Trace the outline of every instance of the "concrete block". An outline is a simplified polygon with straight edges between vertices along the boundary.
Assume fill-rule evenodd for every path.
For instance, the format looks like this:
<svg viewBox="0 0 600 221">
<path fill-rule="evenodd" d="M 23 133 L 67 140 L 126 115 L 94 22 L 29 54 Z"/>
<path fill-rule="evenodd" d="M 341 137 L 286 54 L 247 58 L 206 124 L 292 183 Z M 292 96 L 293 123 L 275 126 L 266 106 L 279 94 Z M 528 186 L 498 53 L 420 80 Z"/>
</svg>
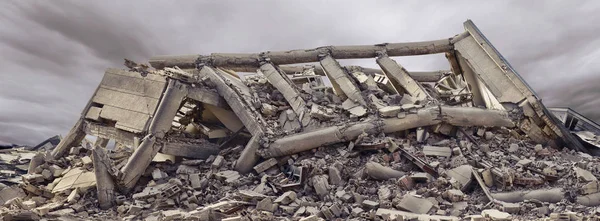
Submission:
<svg viewBox="0 0 600 221">
<path fill-rule="evenodd" d="M 332 185 L 337 185 L 342 184 L 343 181 L 341 175 L 340 171 L 337 168 L 333 167 L 329 167 L 329 180 Z"/>
<path fill-rule="evenodd" d="M 423 154 L 426 156 L 431 156 L 448 157 L 452 156 L 452 149 L 449 147 L 441 147 L 433 146 L 425 145 L 427 146 L 423 146 Z"/>
<path fill-rule="evenodd" d="M 91 165 L 92 163 L 92 159 L 88 156 L 84 156 L 86 157 L 81 158 L 82 164 L 88 166 L 86 165 Z"/>
<path fill-rule="evenodd" d="M 189 180 L 191 185 L 193 189 L 198 190 L 202 188 L 200 177 L 200 174 L 190 174 L 189 176 Z"/>
<path fill-rule="evenodd" d="M 271 158 L 263 162 L 258 164 L 259 165 L 254 166 L 254 170 L 258 173 L 261 173 L 265 171 L 273 166 L 277 165 L 278 162 L 277 161 L 275 158 Z"/>
<path fill-rule="evenodd" d="M 364 208 L 368 210 L 375 209 L 377 209 L 379 207 L 380 203 L 378 202 L 373 201 L 369 200 L 365 200 L 361 203 L 363 207 Z"/>
<path fill-rule="evenodd" d="M 284 193 L 276 199 L 275 199 L 274 203 L 282 204 L 287 205 L 296 200 L 297 194 L 296 196 L 296 192 L 292 191 L 288 191 Z"/>
<path fill-rule="evenodd" d="M 423 198 L 419 198 L 410 194 L 406 194 L 402 199 L 398 205 L 398 207 L 407 211 L 419 214 L 424 214 L 428 212 L 433 207 L 433 203 L 432 202 L 428 200 Z"/>
<path fill-rule="evenodd" d="M 579 179 L 586 182 L 597 181 L 597 178 L 590 172 L 584 169 L 578 167 L 574 167 L 574 170 L 578 179 Z"/>
<path fill-rule="evenodd" d="M 169 176 L 164 172 L 159 169 L 160 168 L 155 168 L 152 173 L 152 178 L 155 180 L 159 180 L 167 178 Z"/>
<path fill-rule="evenodd" d="M 507 221 L 512 220 L 512 216 L 508 213 L 499 211 L 500 210 L 492 209 L 486 209 L 488 210 L 483 210 L 481 214 L 483 217 L 496 221 Z"/>
<path fill-rule="evenodd" d="M 212 169 L 216 169 L 220 168 L 223 164 L 224 160 L 224 157 L 220 155 L 218 155 L 214 160 L 211 165 L 211 166 Z"/>
<path fill-rule="evenodd" d="M 277 205 L 272 202 L 271 198 L 265 198 L 257 203 L 256 208 L 256 210 L 263 211 L 273 212 L 277 209 Z"/>
<path fill-rule="evenodd" d="M 432 181 L 436 179 L 431 175 L 428 173 L 422 172 L 418 172 L 420 173 L 416 173 L 410 176 L 413 181 L 419 183 L 427 183 Z"/>
<path fill-rule="evenodd" d="M 460 190 L 456 189 L 450 189 L 443 193 L 444 198 L 451 202 L 456 202 L 463 201 L 466 195 Z"/>
</svg>

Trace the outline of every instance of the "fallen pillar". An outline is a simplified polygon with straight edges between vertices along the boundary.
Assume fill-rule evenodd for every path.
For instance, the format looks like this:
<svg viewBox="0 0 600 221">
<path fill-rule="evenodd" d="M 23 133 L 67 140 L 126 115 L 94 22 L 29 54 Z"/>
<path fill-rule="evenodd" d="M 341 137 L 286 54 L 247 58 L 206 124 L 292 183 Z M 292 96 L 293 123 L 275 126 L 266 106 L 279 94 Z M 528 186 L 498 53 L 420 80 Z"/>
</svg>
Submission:
<svg viewBox="0 0 600 221">
<path fill-rule="evenodd" d="M 333 85 L 334 91 L 339 94 L 340 90 L 351 100 L 362 105 L 362 106 L 366 106 L 366 102 L 362 96 L 359 88 L 358 87 L 346 72 L 334 58 L 330 55 L 328 55 L 319 62 L 325 71 L 327 76 Z"/>
<path fill-rule="evenodd" d="M 372 178 L 378 180 L 386 180 L 390 179 L 399 178 L 405 175 L 405 173 L 401 171 L 398 171 L 375 162 L 367 162 L 365 166 L 365 170 L 366 174 L 370 176 Z"/>
<path fill-rule="evenodd" d="M 436 220 L 453 221 L 457 221 L 461 219 L 459 217 L 451 216 L 432 215 L 424 214 L 420 214 L 396 210 L 380 208 L 376 210 L 376 216 L 380 217 L 384 220 Z"/>
<path fill-rule="evenodd" d="M 258 151 L 260 137 L 263 133 L 263 129 L 262 124 L 258 121 L 264 121 L 260 115 L 254 114 L 250 108 L 246 104 L 243 99 L 235 90 L 228 86 L 226 82 L 210 67 L 204 65 L 200 72 L 209 77 L 211 81 L 216 85 L 217 90 L 221 96 L 223 96 L 233 111 L 239 118 L 251 134 L 253 134 L 253 138 L 248 143 L 237 161 L 235 168 L 239 173 L 246 173 L 251 171 L 253 166 L 257 163 L 259 158 L 256 154 L 257 149 Z"/>
<path fill-rule="evenodd" d="M 579 204 L 586 206 L 593 207 L 600 206 L 600 193 L 594 193 L 594 194 L 578 196 L 575 201 Z"/>
<path fill-rule="evenodd" d="M 197 63 L 204 63 L 233 70 L 254 72 L 259 66 L 260 59 L 268 58 L 276 65 L 317 62 L 319 61 L 319 56 L 323 54 L 330 54 L 336 59 L 348 59 L 371 58 L 376 57 L 378 52 L 382 51 L 386 51 L 389 56 L 407 56 L 431 54 L 450 52 L 453 48 L 452 43 L 466 35 L 458 35 L 450 38 L 431 41 L 400 43 L 386 43 L 374 45 L 344 46 L 325 46 L 312 49 L 302 49 L 286 51 L 270 51 L 259 53 L 249 53 L 245 54 L 241 53 L 234 54 L 220 53 L 214 53 L 208 56 L 196 55 L 166 56 L 158 56 L 151 58 L 149 62 L 154 68 L 159 69 L 166 67 L 173 67 L 177 66 L 182 69 L 191 68 L 195 68 Z"/>
<path fill-rule="evenodd" d="M 256 154 L 260 146 L 260 142 L 262 134 L 255 134 L 246 145 L 240 156 L 236 161 L 234 169 L 240 173 L 244 174 L 252 171 L 253 168 L 259 160 L 259 156 Z"/>
<path fill-rule="evenodd" d="M 246 104 L 241 96 L 237 94 L 235 90 L 230 87 L 223 79 L 223 78 L 210 67 L 204 66 L 200 71 L 201 74 L 208 76 L 212 83 L 214 83 L 218 92 L 226 101 L 229 105 L 233 111 L 242 122 L 249 132 L 253 134 L 263 131 L 262 125 L 255 119 L 262 119 L 262 117 L 255 116 L 250 109 Z"/>
<path fill-rule="evenodd" d="M 97 196 L 100 208 L 103 209 L 107 209 L 111 208 L 114 204 L 115 200 L 115 187 L 114 182 L 109 172 L 110 165 L 106 165 L 110 162 L 105 152 L 103 145 L 95 145 L 92 151 L 92 160 L 94 168 L 95 177 L 96 177 Z"/>
<path fill-rule="evenodd" d="M 528 190 L 508 192 L 494 193 L 490 193 L 493 199 L 510 203 L 516 203 L 521 202 L 525 200 L 530 200 L 535 199 L 544 202 L 555 203 L 560 201 L 564 198 L 565 192 L 560 188 L 554 188 L 552 189 L 548 189 Z"/>
<path fill-rule="evenodd" d="M 83 129 L 84 123 L 84 122 L 83 118 L 80 118 L 67 134 L 60 142 L 56 147 L 51 153 L 51 155 L 53 159 L 57 159 L 60 157 L 72 147 L 75 146 L 79 145 L 86 135 Z"/>
<path fill-rule="evenodd" d="M 386 75 L 391 81 L 397 91 L 401 90 L 420 101 L 427 99 L 428 95 L 422 87 L 413 79 L 411 77 L 405 69 L 395 61 L 387 56 L 382 56 L 376 59 L 376 61 L 380 66 Z"/>
<path fill-rule="evenodd" d="M 399 131 L 442 123 L 447 123 L 456 126 L 475 126 L 498 127 L 515 127 L 506 112 L 497 110 L 489 110 L 470 107 L 460 107 L 434 106 L 421 109 L 414 114 L 408 114 L 403 118 L 385 118 L 381 120 L 374 120 L 340 126 L 333 126 L 287 136 L 276 140 L 269 145 L 269 150 L 264 154 L 268 157 L 276 157 L 288 155 L 312 149 L 321 146 L 342 142 L 346 142 L 354 139 L 364 132 L 375 134 L 379 132 L 389 133 Z"/>
<path fill-rule="evenodd" d="M 261 71 L 268 80 L 284 97 L 288 102 L 293 110 L 300 116 L 306 108 L 306 103 L 300 95 L 296 87 L 287 76 L 286 74 L 281 72 L 271 63 L 264 63 L 260 68 Z"/>
<path fill-rule="evenodd" d="M 134 152 L 125 165 L 121 170 L 122 174 L 120 178 L 120 182 L 126 192 L 135 186 L 137 181 L 148 166 L 161 147 L 160 145 L 155 145 L 157 139 L 162 139 L 169 130 L 170 130 L 172 122 L 184 98 L 187 93 L 186 86 L 175 80 L 170 79 L 167 87 L 155 114 L 150 124 L 148 131 L 148 135 Z"/>
</svg>

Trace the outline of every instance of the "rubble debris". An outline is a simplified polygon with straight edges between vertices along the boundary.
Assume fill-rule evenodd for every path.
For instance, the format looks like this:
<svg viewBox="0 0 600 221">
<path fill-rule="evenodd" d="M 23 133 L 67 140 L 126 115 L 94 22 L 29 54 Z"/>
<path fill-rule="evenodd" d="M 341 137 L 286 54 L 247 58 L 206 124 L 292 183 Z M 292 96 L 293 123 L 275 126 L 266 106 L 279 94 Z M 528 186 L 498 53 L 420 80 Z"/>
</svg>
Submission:
<svg viewBox="0 0 600 221">
<path fill-rule="evenodd" d="M 425 145 L 427 146 L 423 146 L 423 154 L 426 156 L 431 156 L 450 157 L 452 154 L 452 150 L 448 147 L 440 147 Z"/>
<path fill-rule="evenodd" d="M 405 175 L 405 173 L 384 166 L 378 163 L 374 162 L 367 162 L 365 166 L 365 170 L 366 174 L 370 176 L 372 178 L 378 180 L 384 180 L 396 178 L 399 178 Z"/>
<path fill-rule="evenodd" d="M 366 46 L 329 46 L 308 50 L 276 51 L 251 54 L 222 54 L 156 57 L 151 59 L 152 67 L 126 60 L 127 70 L 109 68 L 75 125 L 64 138 L 54 137 L 33 148 L 14 146 L 0 150 L 0 218 L 46 219 L 63 218 L 122 220 L 290 220 L 438 220 L 528 220 L 540 218 L 571 219 L 599 214 L 596 208 L 600 204 L 598 154 L 590 145 L 598 143 L 598 135 L 592 128 L 576 122 L 574 117 L 553 117 L 534 93 L 470 20 L 466 21 L 464 32 L 451 38 L 427 42 L 395 43 Z M 450 70 L 423 72 L 408 71 L 391 57 L 428 54 L 445 53 Z M 339 59 L 375 58 L 380 69 L 340 65 Z M 115 141 L 115 148 L 106 148 L 108 141 Z M 86 136 L 95 136 L 95 142 L 87 141 Z M 330 79 L 331 86 L 325 85 L 324 78 Z"/>
<path fill-rule="evenodd" d="M 398 208 L 405 210 L 418 214 L 425 214 L 433 207 L 433 203 L 430 201 L 426 199 L 417 197 L 410 194 L 406 194 L 408 195 L 404 195 L 402 199 L 399 203 Z"/>
</svg>

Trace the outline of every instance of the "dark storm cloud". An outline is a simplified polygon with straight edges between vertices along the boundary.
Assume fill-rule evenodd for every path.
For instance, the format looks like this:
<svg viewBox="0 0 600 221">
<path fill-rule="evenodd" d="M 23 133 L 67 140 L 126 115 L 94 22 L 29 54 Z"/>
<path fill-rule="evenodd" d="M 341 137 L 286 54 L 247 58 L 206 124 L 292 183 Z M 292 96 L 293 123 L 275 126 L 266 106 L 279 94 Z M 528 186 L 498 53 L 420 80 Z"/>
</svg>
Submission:
<svg viewBox="0 0 600 221">
<path fill-rule="evenodd" d="M 571 3 L 566 1 L 461 1 L 426 3 L 415 1 L 267 1 L 145 1 L 60 1 L 0 2 L 0 107 L 0 142 L 34 144 L 56 134 L 65 134 L 73 124 L 101 78 L 105 67 L 122 67 L 123 57 L 143 62 L 152 56 L 162 54 L 208 54 L 214 52 L 251 52 L 311 48 L 326 45 L 343 45 L 432 40 L 449 37 L 463 31 L 462 24 L 468 18 L 473 19 L 491 41 L 538 93 L 548 106 L 569 106 L 599 121 L 596 109 L 600 108 L 594 83 L 598 81 L 600 47 L 598 39 L 600 26 L 591 21 L 599 21 L 597 1 Z M 409 70 L 428 70 L 449 69 L 448 64 L 442 55 L 395 58 Z M 351 60 L 344 63 L 377 67 L 372 59 Z"/>
</svg>

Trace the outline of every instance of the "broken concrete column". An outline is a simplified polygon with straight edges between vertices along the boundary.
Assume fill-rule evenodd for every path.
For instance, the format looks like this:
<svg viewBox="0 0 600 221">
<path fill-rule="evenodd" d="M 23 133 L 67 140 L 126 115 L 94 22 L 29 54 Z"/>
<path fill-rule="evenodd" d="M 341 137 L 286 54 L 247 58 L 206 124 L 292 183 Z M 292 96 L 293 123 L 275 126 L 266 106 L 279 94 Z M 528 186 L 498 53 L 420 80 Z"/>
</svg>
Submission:
<svg viewBox="0 0 600 221">
<path fill-rule="evenodd" d="M 328 55 L 319 62 L 324 69 L 327 76 L 333 85 L 334 92 L 339 93 L 340 89 L 346 97 L 354 102 L 358 103 L 363 106 L 366 106 L 366 102 L 362 96 L 360 90 L 353 80 L 351 79 L 349 75 L 331 55 Z"/>
<path fill-rule="evenodd" d="M 231 69 L 235 71 L 245 71 L 254 72 L 259 65 L 260 59 L 266 57 L 270 59 L 274 64 L 278 65 L 300 63 L 318 62 L 320 55 L 329 53 L 336 59 L 375 58 L 378 51 L 386 51 L 389 56 L 406 56 L 430 54 L 450 52 L 453 48 L 452 42 L 461 35 L 453 37 L 439 40 L 418 42 L 400 43 L 389 43 L 373 45 L 345 46 L 326 46 L 313 49 L 303 49 L 287 51 L 271 51 L 259 53 L 244 54 L 240 53 L 233 54 L 219 53 L 214 53 L 208 56 L 196 55 L 168 56 L 159 56 L 151 58 L 149 62 L 154 68 L 161 69 L 165 67 L 194 68 L 196 67 L 197 62 L 204 62 L 216 66 Z"/>
<path fill-rule="evenodd" d="M 240 156 L 236 162 L 235 166 L 235 170 L 243 174 L 250 172 L 251 172 L 254 166 L 258 161 L 259 157 L 256 153 L 260 146 L 260 142 L 262 134 L 255 134 L 246 145 Z"/>
<path fill-rule="evenodd" d="M 64 137 L 51 153 L 51 155 L 53 159 L 57 159 L 60 157 L 72 147 L 75 146 L 79 145 L 81 142 L 85 137 L 85 132 L 83 128 L 84 126 L 84 119 L 82 118 L 81 117 L 71 129 L 68 134 Z"/>
<path fill-rule="evenodd" d="M 205 66 L 200 71 L 201 74 L 209 77 L 211 81 L 216 85 L 216 88 L 220 95 L 223 96 L 233 111 L 239 118 L 248 130 L 248 131 L 254 135 L 253 139 L 246 146 L 236 164 L 236 170 L 241 173 L 245 173 L 250 172 L 258 160 L 258 157 L 255 152 L 258 150 L 260 137 L 263 133 L 263 128 L 259 121 L 263 118 L 262 117 L 254 114 L 250 108 L 246 104 L 243 99 L 235 90 L 228 86 L 221 76 L 214 71 L 211 67 Z"/>
<path fill-rule="evenodd" d="M 148 135 L 134 152 L 125 165 L 121 170 L 123 174 L 120 181 L 126 191 L 131 189 L 148 166 L 160 148 L 160 145 L 155 145 L 156 139 L 162 139 L 171 127 L 172 122 L 186 94 L 186 86 L 178 81 L 170 79 L 156 112 L 150 124 L 148 131 Z"/>
<path fill-rule="evenodd" d="M 476 126 L 499 127 L 515 127 L 506 112 L 497 110 L 490 110 L 468 107 L 461 107 L 435 106 L 425 108 L 418 110 L 416 114 L 408 114 L 402 118 L 386 118 L 380 121 L 374 120 L 340 126 L 333 126 L 287 136 L 274 141 L 269 147 L 266 156 L 275 157 L 289 155 L 322 146 L 330 144 L 349 141 L 354 139 L 364 132 L 378 133 L 379 132 L 390 133 L 419 127 L 435 125 L 441 123 L 447 123 L 456 126 Z"/>
<path fill-rule="evenodd" d="M 581 205 L 592 207 L 600 206 L 600 193 L 594 193 L 594 194 L 579 196 L 577 197 L 576 202 Z"/>
<path fill-rule="evenodd" d="M 398 171 L 375 162 L 367 162 L 365 166 L 365 170 L 366 174 L 370 176 L 372 178 L 378 180 L 386 180 L 390 179 L 399 178 L 405 175 L 405 173 L 401 171 Z"/>
<path fill-rule="evenodd" d="M 109 165 L 110 161 L 107 156 L 103 147 L 98 145 L 92 149 L 92 158 L 96 180 L 97 194 L 99 205 L 101 209 L 107 209 L 111 208 L 114 204 L 115 199 L 115 195 L 114 191 L 115 187 L 112 177 L 109 172 L 109 167 L 112 165 Z"/>
<path fill-rule="evenodd" d="M 306 104 L 296 87 L 287 76 L 286 74 L 279 71 L 272 63 L 268 63 L 268 62 L 261 65 L 260 70 L 268 80 L 284 97 L 288 102 L 293 110 L 300 116 L 304 112 L 306 108 Z"/>
<path fill-rule="evenodd" d="M 525 200 L 530 200 L 535 199 L 544 202 L 555 203 L 561 201 L 564 197 L 564 191 L 560 188 L 554 188 L 552 189 L 548 189 L 528 190 L 508 192 L 496 193 L 492 193 L 491 196 L 496 200 L 502 201 L 510 203 L 516 203 L 521 202 Z"/>
<path fill-rule="evenodd" d="M 397 90 L 401 90 L 420 101 L 425 100 L 429 96 L 421 86 L 413 79 L 411 77 L 405 69 L 395 61 L 387 56 L 382 56 L 376 59 L 376 61 L 380 66 L 392 83 Z"/>
</svg>

